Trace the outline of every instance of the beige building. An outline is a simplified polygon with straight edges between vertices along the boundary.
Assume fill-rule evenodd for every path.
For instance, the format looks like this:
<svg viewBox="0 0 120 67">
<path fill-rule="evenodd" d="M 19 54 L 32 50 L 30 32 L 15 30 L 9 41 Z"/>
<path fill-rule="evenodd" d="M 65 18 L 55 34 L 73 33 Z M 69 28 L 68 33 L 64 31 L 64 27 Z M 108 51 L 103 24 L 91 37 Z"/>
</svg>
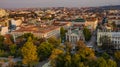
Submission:
<svg viewBox="0 0 120 67">
<path fill-rule="evenodd" d="M 60 37 L 60 27 L 56 26 L 49 26 L 43 27 L 39 27 L 32 25 L 27 25 L 29 26 L 24 26 L 17 28 L 17 30 L 11 32 L 11 34 L 15 37 L 17 37 L 23 35 L 25 33 L 32 33 L 35 37 L 42 38 L 40 37 L 48 38 L 54 36 L 58 37 L 59 35 Z"/>
<path fill-rule="evenodd" d="M 94 31 L 96 28 L 98 23 L 98 19 L 90 19 L 92 20 L 88 20 L 85 22 L 85 26 L 86 26 L 90 29 L 92 30 L 90 31 Z"/>
<path fill-rule="evenodd" d="M 1 35 L 4 35 L 8 33 L 9 32 L 8 27 L 1 27 L 1 32 L 0 30 Z"/>
</svg>

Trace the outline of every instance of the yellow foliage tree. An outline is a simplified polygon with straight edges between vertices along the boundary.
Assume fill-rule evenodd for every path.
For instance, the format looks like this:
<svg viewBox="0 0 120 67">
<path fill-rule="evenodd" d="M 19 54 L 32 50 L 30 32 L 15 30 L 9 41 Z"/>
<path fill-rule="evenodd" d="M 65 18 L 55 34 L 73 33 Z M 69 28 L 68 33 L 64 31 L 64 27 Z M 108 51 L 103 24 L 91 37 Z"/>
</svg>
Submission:
<svg viewBox="0 0 120 67">
<path fill-rule="evenodd" d="M 28 40 L 24 45 L 21 50 L 23 58 L 22 62 L 24 63 L 22 64 L 27 64 L 31 66 L 32 64 L 33 66 L 35 62 L 36 63 L 38 60 L 37 49 L 35 45 L 33 43 L 31 37 L 29 37 Z"/>
</svg>

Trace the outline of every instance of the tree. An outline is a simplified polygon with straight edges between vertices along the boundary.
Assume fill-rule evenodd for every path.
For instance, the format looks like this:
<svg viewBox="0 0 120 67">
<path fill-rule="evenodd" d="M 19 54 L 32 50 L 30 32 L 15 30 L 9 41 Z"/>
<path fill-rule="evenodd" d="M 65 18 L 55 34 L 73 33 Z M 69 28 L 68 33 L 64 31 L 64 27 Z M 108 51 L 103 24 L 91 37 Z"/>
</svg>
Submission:
<svg viewBox="0 0 120 67">
<path fill-rule="evenodd" d="M 31 66 L 35 64 L 33 63 L 36 63 L 38 61 L 37 50 L 36 46 L 33 44 L 31 37 L 29 37 L 28 40 L 21 49 L 22 54 L 23 58 L 22 62 L 24 63 L 22 64 L 27 64 Z"/>
<path fill-rule="evenodd" d="M 0 57 L 1 57 L 5 55 L 5 51 L 4 50 L 0 50 Z"/>
<path fill-rule="evenodd" d="M 60 49 L 56 48 L 55 49 L 54 48 L 50 57 L 52 67 L 59 67 L 63 66 L 64 62 L 63 61 L 64 57 L 63 53 L 64 55 L 64 51 Z"/>
<path fill-rule="evenodd" d="M 114 49 L 114 47 L 110 38 L 111 37 L 106 36 L 102 36 L 101 38 L 100 36 L 100 43 L 102 44 L 101 47 L 102 49 L 108 51 L 106 52 L 110 52 L 110 50 Z"/>
<path fill-rule="evenodd" d="M 72 56 L 72 60 L 70 61 L 72 61 L 72 65 L 70 66 L 75 67 L 81 67 L 81 63 L 84 64 L 80 61 L 81 59 L 79 54 L 75 54 Z"/>
<path fill-rule="evenodd" d="M 94 51 L 90 48 L 86 47 L 86 46 L 83 41 L 78 41 L 77 44 L 77 50 L 76 54 L 77 52 L 80 56 L 81 57 L 81 61 L 83 61 L 83 62 L 87 60 L 92 60 L 96 59 Z"/>
<path fill-rule="evenodd" d="M 90 30 L 89 29 L 85 27 L 83 30 L 83 33 L 86 41 L 89 41 L 90 40 L 92 35 L 91 34 Z"/>
<path fill-rule="evenodd" d="M 115 57 L 117 61 L 120 61 L 120 51 L 116 51 L 114 54 Z"/>
<path fill-rule="evenodd" d="M 21 36 L 27 39 L 28 39 L 30 36 L 33 40 L 34 36 L 32 33 L 26 33 L 23 35 Z"/>
<path fill-rule="evenodd" d="M 65 67 L 71 67 L 72 62 L 71 64 L 72 61 L 71 60 L 71 55 L 68 53 L 67 53 L 64 58 L 65 63 Z"/>
<path fill-rule="evenodd" d="M 50 57 L 51 63 L 52 66 L 55 67 L 87 67 L 88 65 L 88 61 L 90 60 L 94 60 L 95 56 L 93 50 L 89 48 L 86 47 L 84 43 L 80 41 L 78 44 L 78 49 L 73 55 L 71 52 L 72 47 L 70 43 L 68 42 L 65 43 L 65 49 L 60 48 L 58 49 L 53 50 L 53 51 Z M 84 46 L 81 46 L 82 45 Z"/>
<path fill-rule="evenodd" d="M 66 42 L 64 43 L 65 47 L 65 51 L 69 53 L 71 52 L 73 46 L 72 45 L 70 42 Z"/>
<path fill-rule="evenodd" d="M 65 39 L 65 30 L 62 26 L 60 29 L 60 31 L 61 41 L 64 41 Z"/>
<path fill-rule="evenodd" d="M 107 63 L 107 66 L 110 67 L 117 67 L 117 66 L 116 62 L 110 59 L 109 59 Z"/>
<path fill-rule="evenodd" d="M 34 37 L 33 42 L 36 46 L 39 46 L 41 43 L 46 42 L 46 38 L 40 38 Z"/>
<path fill-rule="evenodd" d="M 49 58 L 49 57 L 51 54 L 53 49 L 53 45 L 47 42 L 43 42 L 43 43 L 39 45 L 38 50 L 38 54 L 41 59 L 39 60 L 44 60 L 48 58 Z"/>
<path fill-rule="evenodd" d="M 11 55 L 15 56 L 17 49 L 17 48 L 16 44 L 11 45 L 9 46 L 10 52 Z"/>
<path fill-rule="evenodd" d="M 106 60 L 110 59 L 110 57 L 105 51 L 102 55 L 102 57 Z"/>
<path fill-rule="evenodd" d="M 97 60 L 97 64 L 96 62 L 97 66 L 95 67 L 117 67 L 117 66 L 116 62 L 110 59 L 105 60 L 103 57 L 99 57 Z"/>
<path fill-rule="evenodd" d="M 5 39 L 4 40 L 4 45 L 9 46 L 13 44 L 12 40 L 10 35 L 6 35 Z"/>
<path fill-rule="evenodd" d="M 97 63 L 97 67 L 107 67 L 107 63 L 105 59 L 103 57 L 99 57 L 101 58 L 98 58 Z"/>
<path fill-rule="evenodd" d="M 60 44 L 60 39 L 58 39 L 55 37 L 49 37 L 51 38 L 47 38 L 49 39 L 47 40 L 49 44 L 50 42 L 51 46 L 52 44 L 54 48 L 57 48 Z"/>
<path fill-rule="evenodd" d="M 3 46 L 4 36 L 0 35 L 0 49 L 1 49 L 5 48 L 3 47 L 4 45 Z"/>
</svg>

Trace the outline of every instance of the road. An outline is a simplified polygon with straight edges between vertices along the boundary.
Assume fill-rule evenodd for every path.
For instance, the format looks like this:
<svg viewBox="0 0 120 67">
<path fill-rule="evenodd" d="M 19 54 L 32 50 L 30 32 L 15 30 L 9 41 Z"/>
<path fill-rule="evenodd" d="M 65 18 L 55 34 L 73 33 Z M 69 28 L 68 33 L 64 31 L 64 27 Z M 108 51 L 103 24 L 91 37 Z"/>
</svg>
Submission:
<svg viewBox="0 0 120 67">
<path fill-rule="evenodd" d="M 86 42 L 87 46 L 89 47 L 96 48 L 94 47 L 98 44 L 94 44 L 96 43 L 96 31 L 94 31 L 89 42 Z"/>
</svg>

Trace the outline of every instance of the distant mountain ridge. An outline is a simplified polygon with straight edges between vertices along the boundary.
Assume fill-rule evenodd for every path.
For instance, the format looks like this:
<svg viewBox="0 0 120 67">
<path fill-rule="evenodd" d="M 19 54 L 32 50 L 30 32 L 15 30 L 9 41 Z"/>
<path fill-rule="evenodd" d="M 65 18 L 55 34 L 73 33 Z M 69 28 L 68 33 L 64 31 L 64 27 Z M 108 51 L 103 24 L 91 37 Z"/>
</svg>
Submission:
<svg viewBox="0 0 120 67">
<path fill-rule="evenodd" d="M 108 10 L 111 9 L 119 9 L 120 11 L 120 5 L 111 5 L 107 6 L 100 6 L 99 8 Z"/>
</svg>

